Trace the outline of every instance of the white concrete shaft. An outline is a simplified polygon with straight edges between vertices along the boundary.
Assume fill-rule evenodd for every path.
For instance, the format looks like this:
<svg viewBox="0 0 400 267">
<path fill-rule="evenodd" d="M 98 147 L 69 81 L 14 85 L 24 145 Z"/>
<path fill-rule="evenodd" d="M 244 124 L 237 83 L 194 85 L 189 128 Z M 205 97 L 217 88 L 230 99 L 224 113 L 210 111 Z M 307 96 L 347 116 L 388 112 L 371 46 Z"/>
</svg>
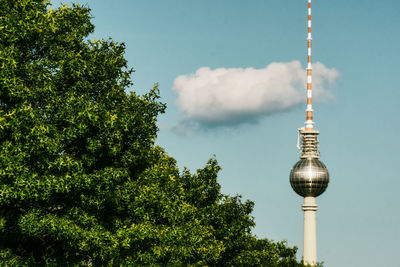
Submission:
<svg viewBox="0 0 400 267">
<path fill-rule="evenodd" d="M 304 202 L 302 206 L 302 210 L 304 211 L 304 224 L 303 255 L 303 259 L 304 263 L 314 266 L 316 264 L 317 260 L 316 237 L 316 213 L 317 207 L 315 197 L 305 197 Z"/>
</svg>

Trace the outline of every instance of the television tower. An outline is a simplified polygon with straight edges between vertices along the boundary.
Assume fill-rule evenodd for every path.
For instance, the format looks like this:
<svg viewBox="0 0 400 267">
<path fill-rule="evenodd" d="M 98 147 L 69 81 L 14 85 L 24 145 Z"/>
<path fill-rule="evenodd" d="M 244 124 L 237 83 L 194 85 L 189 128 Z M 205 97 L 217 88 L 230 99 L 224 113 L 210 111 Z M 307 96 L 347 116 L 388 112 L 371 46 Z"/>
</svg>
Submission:
<svg viewBox="0 0 400 267">
<path fill-rule="evenodd" d="M 325 191 L 329 182 L 329 174 L 325 165 L 319 160 L 320 156 L 318 149 L 318 137 L 319 131 L 314 129 L 312 102 L 312 75 L 311 52 L 311 0 L 308 0 L 308 33 L 307 40 L 308 46 L 307 83 L 307 102 L 305 127 L 298 129 L 298 147 L 301 152 L 300 159 L 292 168 L 290 174 L 290 184 L 295 192 L 304 198 L 304 202 L 302 206 L 304 213 L 304 223 L 303 256 L 304 264 L 315 265 L 317 261 L 316 240 L 316 215 L 317 207 L 315 199 Z"/>
</svg>

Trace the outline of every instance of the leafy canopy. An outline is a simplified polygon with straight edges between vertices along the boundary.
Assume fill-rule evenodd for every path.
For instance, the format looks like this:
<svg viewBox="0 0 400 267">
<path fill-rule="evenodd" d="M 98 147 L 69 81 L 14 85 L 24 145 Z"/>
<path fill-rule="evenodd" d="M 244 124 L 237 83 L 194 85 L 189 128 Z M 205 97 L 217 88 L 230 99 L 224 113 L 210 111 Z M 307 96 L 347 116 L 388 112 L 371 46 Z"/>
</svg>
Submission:
<svg viewBox="0 0 400 267">
<path fill-rule="evenodd" d="M 254 203 L 222 194 L 216 177 L 220 168 L 214 158 L 204 167 L 193 174 L 186 170 L 179 172 L 175 160 L 154 144 L 157 132 L 156 117 L 165 110 L 165 105 L 160 103 L 157 86 L 142 96 L 125 92 L 132 84 L 130 78 L 133 71 L 127 68 L 124 44 L 108 40 L 87 40 L 88 35 L 95 29 L 90 20 L 90 9 L 75 4 L 72 8 L 65 5 L 53 10 L 46 0 L 2 0 L 0 4 L 0 259 L 1 265 L 20 266 L 24 265 L 141 266 L 167 265 L 174 266 L 303 266 L 295 260 L 296 248 L 288 248 L 284 242 L 275 243 L 265 239 L 258 239 L 250 233 L 255 221 L 250 215 Z"/>
</svg>

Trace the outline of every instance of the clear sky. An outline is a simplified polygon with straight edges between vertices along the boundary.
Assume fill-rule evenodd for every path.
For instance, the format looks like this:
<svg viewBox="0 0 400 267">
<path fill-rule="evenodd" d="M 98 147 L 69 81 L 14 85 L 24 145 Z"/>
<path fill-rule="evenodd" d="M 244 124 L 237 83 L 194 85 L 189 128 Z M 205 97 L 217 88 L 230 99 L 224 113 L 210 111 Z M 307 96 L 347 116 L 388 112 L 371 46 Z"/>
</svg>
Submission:
<svg viewBox="0 0 400 267">
<path fill-rule="evenodd" d="M 219 177 L 223 193 L 240 195 L 255 202 L 255 235 L 279 241 L 287 240 L 290 245 L 299 247 L 299 258 L 302 254 L 302 198 L 296 195 L 289 185 L 289 172 L 299 156 L 296 144 L 298 127 L 302 127 L 305 120 L 304 100 L 298 101 L 299 68 L 297 61 L 305 68 L 306 52 L 306 0 L 205 0 L 199 1 L 177 0 L 76 0 L 91 7 L 96 30 L 92 38 L 110 38 L 126 44 L 128 64 L 135 69 L 133 90 L 143 94 L 156 82 L 160 83 L 162 101 L 168 104 L 167 112 L 159 118 L 160 131 L 157 143 L 178 161 L 180 167 L 201 168 L 214 153 L 223 169 Z M 339 0 L 335 1 L 313 0 L 313 61 L 320 62 L 320 96 L 315 102 L 315 128 L 320 130 L 321 159 L 327 166 L 331 175 L 331 181 L 326 192 L 316 200 L 319 207 L 317 218 L 318 260 L 324 261 L 326 267 L 354 267 L 399 266 L 398 253 L 400 246 L 400 175 L 400 87 L 399 82 L 400 4 L 399 0 Z M 211 82 L 217 73 L 216 67 L 226 74 L 223 82 Z"/>
</svg>

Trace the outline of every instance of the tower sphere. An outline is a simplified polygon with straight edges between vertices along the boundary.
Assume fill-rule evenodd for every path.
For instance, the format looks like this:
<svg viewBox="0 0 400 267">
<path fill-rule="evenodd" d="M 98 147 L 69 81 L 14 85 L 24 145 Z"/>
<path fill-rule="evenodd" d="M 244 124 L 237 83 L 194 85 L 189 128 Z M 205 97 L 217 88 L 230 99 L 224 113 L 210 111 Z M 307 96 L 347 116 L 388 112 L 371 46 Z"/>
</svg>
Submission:
<svg viewBox="0 0 400 267">
<path fill-rule="evenodd" d="M 290 183 L 294 191 L 301 196 L 306 197 L 316 197 L 320 195 L 325 191 L 328 186 L 329 180 L 329 173 L 325 165 L 320 161 L 316 158 L 302 158 L 295 164 L 291 170 L 290 175 Z"/>
</svg>

